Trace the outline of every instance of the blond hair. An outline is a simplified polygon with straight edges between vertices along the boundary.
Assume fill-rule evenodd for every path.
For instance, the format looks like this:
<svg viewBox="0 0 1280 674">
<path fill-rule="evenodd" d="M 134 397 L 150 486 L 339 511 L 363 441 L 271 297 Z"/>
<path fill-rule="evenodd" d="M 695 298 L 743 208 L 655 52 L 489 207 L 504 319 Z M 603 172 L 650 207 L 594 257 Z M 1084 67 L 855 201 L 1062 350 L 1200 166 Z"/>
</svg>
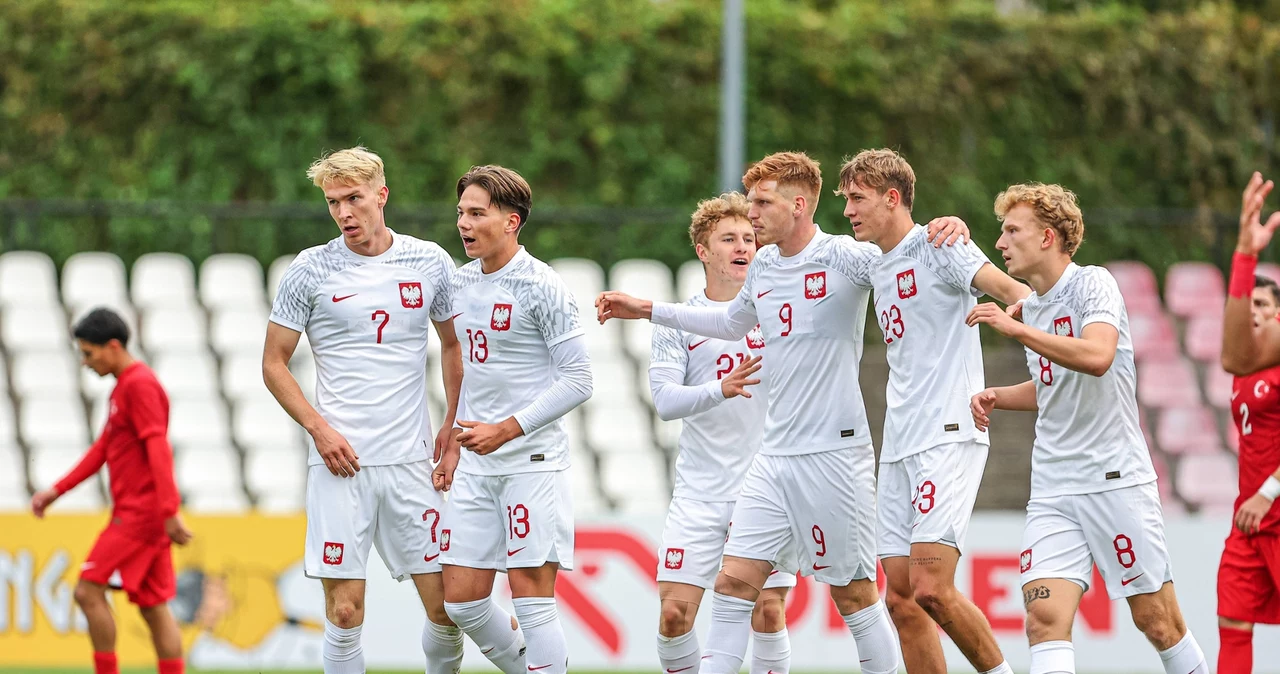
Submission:
<svg viewBox="0 0 1280 674">
<path fill-rule="evenodd" d="M 754 164 L 747 170 L 742 179 L 744 186 L 749 190 L 753 189 L 757 183 L 767 180 L 776 180 L 779 187 L 788 186 L 801 188 L 811 196 L 813 201 L 810 208 L 815 208 L 822 184 L 822 179 L 819 164 L 802 152 L 780 152 L 769 155 Z"/>
<path fill-rule="evenodd" d="M 911 166 L 898 152 L 887 149 L 863 150 L 843 164 L 840 174 L 840 189 L 835 194 L 840 195 L 843 191 L 855 185 L 873 189 L 882 195 L 891 187 L 899 192 L 902 204 L 909 212 L 912 208 L 914 199 L 915 175 Z"/>
<path fill-rule="evenodd" d="M 496 205 L 499 209 L 516 213 L 519 218 L 518 230 L 524 226 L 530 214 L 532 206 L 532 195 L 531 188 L 525 179 L 516 171 L 497 165 L 472 166 L 458 181 L 456 191 L 459 199 L 468 187 L 474 185 L 484 190 L 489 195 L 491 205 Z"/>
<path fill-rule="evenodd" d="M 737 192 L 726 192 L 715 198 L 700 201 L 692 217 L 691 223 L 688 231 L 691 239 L 694 244 L 708 245 L 710 236 L 719 222 L 726 218 L 739 218 L 746 221 L 749 208 L 749 203 L 745 196 Z"/>
<path fill-rule="evenodd" d="M 997 217 L 1002 223 L 1008 212 L 1018 205 L 1026 205 L 1032 209 L 1035 218 L 1045 226 L 1057 231 L 1062 251 L 1072 257 L 1084 239 L 1084 225 L 1081 211 L 1074 193 L 1057 184 L 1025 183 L 1010 186 L 996 197 L 994 208 Z"/>
<path fill-rule="evenodd" d="M 352 186 L 369 184 L 378 188 L 385 186 L 385 170 L 383 160 L 376 154 L 361 146 L 331 152 L 312 163 L 307 172 L 307 176 L 316 186 L 323 187 L 328 184 L 339 184 Z"/>
</svg>

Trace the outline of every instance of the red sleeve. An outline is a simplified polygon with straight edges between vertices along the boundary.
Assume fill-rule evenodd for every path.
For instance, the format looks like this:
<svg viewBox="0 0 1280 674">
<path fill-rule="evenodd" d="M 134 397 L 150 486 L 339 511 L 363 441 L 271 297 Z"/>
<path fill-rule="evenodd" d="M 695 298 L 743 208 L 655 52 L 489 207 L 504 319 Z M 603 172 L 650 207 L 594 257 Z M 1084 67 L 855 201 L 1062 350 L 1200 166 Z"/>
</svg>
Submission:
<svg viewBox="0 0 1280 674">
<path fill-rule="evenodd" d="M 140 441 L 144 441 L 153 436 L 167 436 L 168 413 L 168 400 L 163 390 L 155 379 L 143 379 L 128 388 L 124 413 Z"/>
<path fill-rule="evenodd" d="M 64 494 L 75 487 L 86 479 L 97 473 L 102 467 L 106 460 L 105 445 L 101 437 L 89 449 L 79 463 L 60 480 L 54 485 L 54 489 L 60 494 Z"/>
<path fill-rule="evenodd" d="M 172 450 L 165 435 L 152 435 L 144 441 L 148 461 L 152 474 L 161 515 L 166 518 L 174 516 L 178 510 L 180 500 L 174 477 Z"/>
</svg>

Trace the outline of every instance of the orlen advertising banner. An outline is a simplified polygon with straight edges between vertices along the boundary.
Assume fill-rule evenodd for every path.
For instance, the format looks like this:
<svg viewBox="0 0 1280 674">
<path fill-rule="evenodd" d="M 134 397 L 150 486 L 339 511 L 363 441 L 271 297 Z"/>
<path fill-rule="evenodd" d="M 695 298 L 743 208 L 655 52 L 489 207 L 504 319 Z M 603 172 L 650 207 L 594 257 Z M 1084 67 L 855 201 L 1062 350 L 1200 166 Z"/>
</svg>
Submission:
<svg viewBox="0 0 1280 674">
<path fill-rule="evenodd" d="M 187 518 L 198 538 L 190 547 L 174 549 L 180 596 L 171 605 L 182 626 L 188 662 L 195 668 L 317 669 L 321 656 L 323 605 L 319 583 L 302 576 L 303 517 L 197 517 Z M 594 519 L 577 524 L 577 570 L 560 575 L 558 594 L 573 669 L 657 671 L 655 648 L 658 602 L 654 572 L 659 560 L 657 545 L 662 516 Z M 84 623 L 72 598 L 77 569 L 106 516 L 53 516 L 43 521 L 19 514 L 0 516 L 0 666 L 84 666 L 91 656 Z M 1017 570 L 1023 517 L 1013 514 L 976 516 L 970 531 L 969 551 L 962 560 L 957 584 L 987 616 L 1009 661 L 1018 672 L 1029 669 Z M 1218 518 L 1171 520 L 1167 530 L 1182 611 L 1212 663 L 1217 649 L 1215 582 L 1217 561 L 1229 521 Z M 371 554 L 363 641 L 369 667 L 411 669 L 424 666 L 419 637 L 425 615 L 411 583 L 393 582 L 375 554 Z M 1156 654 L 1131 622 L 1126 603 L 1108 601 L 1099 578 L 1084 598 L 1074 632 L 1078 672 L 1164 672 Z M 793 646 L 793 672 L 855 671 L 855 645 L 822 585 L 803 578 L 790 596 L 787 614 Z M 122 594 L 115 595 L 121 665 L 149 665 L 154 661 L 144 624 Z M 1257 671 L 1280 672 L 1280 630 L 1260 626 L 1255 642 Z M 496 672 L 468 640 L 464 669 Z M 944 636 L 950 670 L 970 667 Z M 496 596 L 510 610 L 509 598 L 500 575 Z M 705 635 L 709 611 L 703 610 L 697 627 Z"/>
</svg>

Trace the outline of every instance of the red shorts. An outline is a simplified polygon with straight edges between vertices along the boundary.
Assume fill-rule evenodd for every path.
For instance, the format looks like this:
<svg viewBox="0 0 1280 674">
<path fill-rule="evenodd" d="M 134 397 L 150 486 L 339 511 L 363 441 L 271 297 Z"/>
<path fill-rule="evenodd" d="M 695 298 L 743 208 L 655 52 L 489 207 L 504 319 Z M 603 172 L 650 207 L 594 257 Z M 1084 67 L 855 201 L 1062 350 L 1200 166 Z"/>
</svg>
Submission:
<svg viewBox="0 0 1280 674">
<path fill-rule="evenodd" d="M 1218 572 L 1218 616 L 1228 619 L 1253 623 L 1280 624 L 1280 536 L 1273 532 L 1248 536 L 1233 527 L 1225 545 Z"/>
<path fill-rule="evenodd" d="M 130 601 L 143 609 L 167 602 L 176 595 L 176 582 L 173 568 L 169 541 L 148 542 L 129 535 L 119 526 L 109 525 L 100 535 L 82 566 L 80 576 L 82 580 L 110 586 L 113 575 L 118 572 L 122 589 L 126 591 Z"/>
</svg>

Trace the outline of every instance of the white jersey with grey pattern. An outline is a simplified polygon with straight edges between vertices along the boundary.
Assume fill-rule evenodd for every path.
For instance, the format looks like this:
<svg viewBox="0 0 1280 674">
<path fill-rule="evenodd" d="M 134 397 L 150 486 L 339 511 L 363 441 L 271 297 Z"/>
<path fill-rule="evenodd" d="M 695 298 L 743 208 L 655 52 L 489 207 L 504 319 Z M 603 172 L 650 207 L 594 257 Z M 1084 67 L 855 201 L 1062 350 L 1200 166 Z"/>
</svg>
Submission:
<svg viewBox="0 0 1280 674">
<path fill-rule="evenodd" d="M 560 343 L 583 334 L 576 302 L 559 275 L 548 265 L 530 255 L 522 246 L 510 262 L 493 274 L 484 274 L 477 259 L 460 268 L 455 276 L 454 327 L 462 347 L 464 371 L 460 409 L 473 421 L 497 424 L 525 409 L 555 382 L 556 372 L 550 349 Z M 569 465 L 568 438 L 563 417 L 503 445 L 495 452 L 482 456 L 463 450 L 458 470 L 481 475 L 502 475 L 566 469 Z"/>
<path fill-rule="evenodd" d="M 1150 482 L 1157 479 L 1139 422 L 1136 395 L 1137 377 L 1127 312 L 1115 278 L 1103 267 L 1091 266 L 1080 267 L 1071 262 L 1055 285 L 1042 296 L 1033 292 L 1023 303 L 1023 317 L 1025 324 L 1052 334 L 1079 338 L 1087 325 L 1099 322 L 1114 326 L 1120 334 L 1114 360 L 1107 372 L 1100 377 L 1069 370 L 1026 348 L 1027 366 L 1036 387 L 1038 414 L 1032 460 L 1032 498 L 1101 492 Z"/>
<path fill-rule="evenodd" d="M 430 322 L 448 320 L 452 304 L 454 262 L 437 244 L 392 232 L 392 246 L 380 256 L 366 257 L 350 251 L 342 237 L 301 252 L 289 266 L 281 280 L 269 320 L 297 332 L 306 332 L 316 363 L 316 412 L 349 442 L 362 465 L 391 465 L 429 459 L 434 437 L 426 403 L 426 363 Z M 309 452 L 309 466 L 323 463 L 312 443 Z"/>
</svg>

